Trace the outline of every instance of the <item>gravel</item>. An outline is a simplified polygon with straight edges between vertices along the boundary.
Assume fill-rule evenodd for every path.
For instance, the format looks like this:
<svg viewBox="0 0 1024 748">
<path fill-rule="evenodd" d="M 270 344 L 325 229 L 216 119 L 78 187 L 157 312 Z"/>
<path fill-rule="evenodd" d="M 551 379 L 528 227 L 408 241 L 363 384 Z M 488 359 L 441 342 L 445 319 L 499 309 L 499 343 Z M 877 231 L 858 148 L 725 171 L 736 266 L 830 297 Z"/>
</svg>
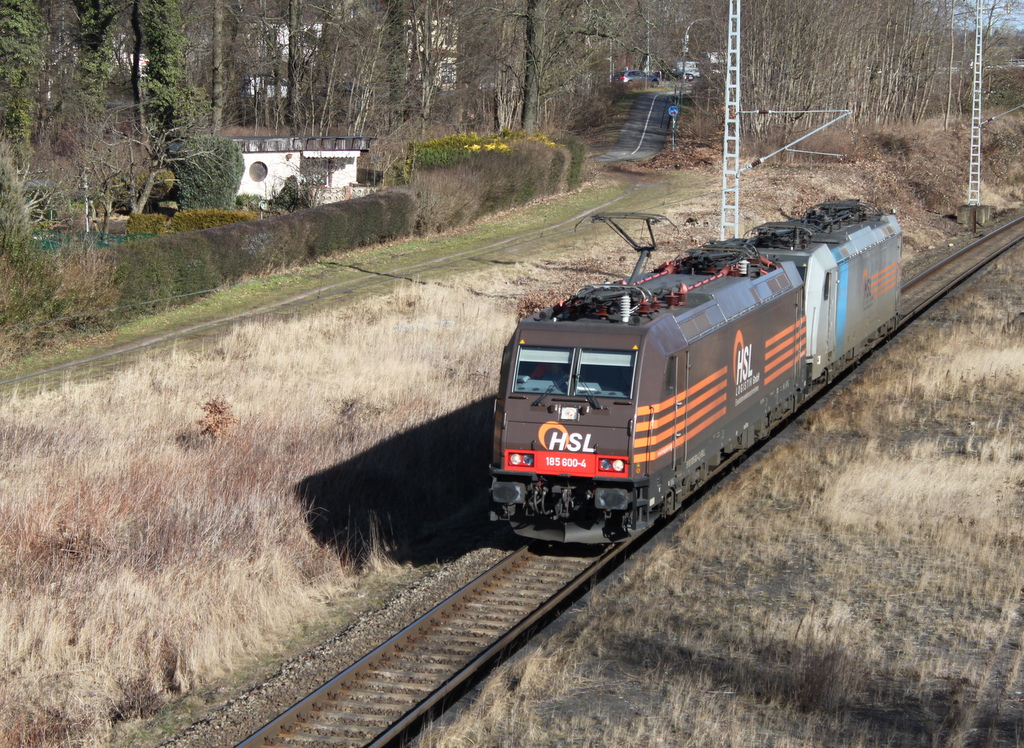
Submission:
<svg viewBox="0 0 1024 748">
<path fill-rule="evenodd" d="M 364 612 L 346 628 L 285 661 L 271 677 L 249 686 L 239 695 L 211 708 L 203 718 L 192 724 L 179 735 L 159 745 L 177 748 L 221 748 L 243 740 L 304 696 L 315 690 L 367 653 L 507 556 L 515 541 L 499 531 L 490 546 L 479 548 L 440 566 L 375 609 Z"/>
</svg>

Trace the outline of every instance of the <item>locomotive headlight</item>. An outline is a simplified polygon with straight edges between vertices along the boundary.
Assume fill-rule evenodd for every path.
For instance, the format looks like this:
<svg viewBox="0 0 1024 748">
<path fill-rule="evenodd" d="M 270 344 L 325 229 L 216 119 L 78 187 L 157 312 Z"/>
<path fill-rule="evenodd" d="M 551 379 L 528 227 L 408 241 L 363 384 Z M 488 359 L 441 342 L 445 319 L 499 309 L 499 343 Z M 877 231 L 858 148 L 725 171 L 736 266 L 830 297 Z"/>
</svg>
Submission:
<svg viewBox="0 0 1024 748">
<path fill-rule="evenodd" d="M 624 470 L 625 464 L 623 460 L 619 459 L 612 460 L 612 469 L 617 472 L 621 472 Z"/>
<path fill-rule="evenodd" d="M 621 459 L 602 458 L 600 461 L 600 470 L 607 472 L 623 472 L 625 468 L 625 462 Z"/>
<path fill-rule="evenodd" d="M 517 466 L 522 463 L 522 455 L 516 453 L 512 453 L 509 457 L 509 464 Z"/>
<path fill-rule="evenodd" d="M 580 412 L 578 407 L 574 406 L 562 406 L 560 410 L 560 420 L 565 421 L 577 421 L 579 418 Z"/>
<path fill-rule="evenodd" d="M 523 457 L 523 464 L 527 466 L 534 466 L 534 455 L 530 454 L 524 454 Z"/>
</svg>

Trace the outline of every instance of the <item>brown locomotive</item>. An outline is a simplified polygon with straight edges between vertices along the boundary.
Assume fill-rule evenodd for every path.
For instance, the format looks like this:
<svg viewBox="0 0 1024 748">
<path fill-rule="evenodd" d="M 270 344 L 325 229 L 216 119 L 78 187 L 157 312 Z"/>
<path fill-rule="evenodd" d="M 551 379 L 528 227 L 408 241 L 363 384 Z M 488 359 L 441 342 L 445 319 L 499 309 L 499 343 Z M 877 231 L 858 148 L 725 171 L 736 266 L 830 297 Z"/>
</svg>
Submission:
<svg viewBox="0 0 1024 748">
<path fill-rule="evenodd" d="M 655 247 L 652 226 L 665 218 L 646 214 L 598 215 L 641 252 L 632 276 L 619 282 L 585 287 L 570 299 L 521 321 L 504 353 L 496 407 L 491 518 L 509 522 L 520 535 L 563 542 L 606 543 L 638 533 L 659 516 L 671 513 L 726 455 L 768 435 L 770 428 L 795 409 L 810 387 L 894 328 L 898 312 L 902 234 L 894 216 L 871 211 L 856 200 L 814 206 L 802 219 L 758 226 L 750 238 L 711 242 L 644 274 L 643 266 Z M 626 218 L 645 221 L 651 244 L 640 245 L 620 226 Z"/>
</svg>

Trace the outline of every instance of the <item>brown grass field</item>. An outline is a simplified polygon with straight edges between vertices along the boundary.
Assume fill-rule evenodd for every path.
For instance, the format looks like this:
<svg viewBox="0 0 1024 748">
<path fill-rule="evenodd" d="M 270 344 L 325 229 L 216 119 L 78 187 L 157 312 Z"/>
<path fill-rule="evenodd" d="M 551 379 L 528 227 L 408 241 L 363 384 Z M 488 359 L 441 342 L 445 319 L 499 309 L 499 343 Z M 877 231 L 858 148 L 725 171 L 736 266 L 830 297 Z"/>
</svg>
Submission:
<svg viewBox="0 0 1024 748">
<path fill-rule="evenodd" d="M 441 479 L 414 492 L 428 510 L 402 522 L 398 497 L 380 493 L 353 495 L 343 512 L 363 519 L 342 525 L 315 522 L 317 489 L 305 483 L 384 441 L 484 399 L 496 386 L 495 356 L 512 318 L 485 327 L 474 323 L 491 306 L 440 287 L 411 287 L 362 307 L 289 322 L 255 322 L 240 326 L 204 353 L 181 352 L 148 360 L 100 382 L 11 399 L 0 414 L 0 441 L 5 460 L 0 476 L 0 574 L 5 591 L 0 601 L 0 744 L 14 746 L 102 743 L 111 720 L 147 715 L 166 701 L 267 651 L 300 624 L 322 614 L 325 601 L 355 591 L 385 542 L 397 553 L 403 552 L 414 520 L 424 525 L 428 511 L 455 516 L 466 511 L 464 496 L 440 495 L 458 481 L 459 459 L 452 460 Z M 488 449 L 464 449 L 490 415 L 489 405 L 471 412 L 462 434 L 450 423 L 429 433 L 437 450 L 463 451 L 485 463 Z M 404 470 L 423 471 L 422 457 L 407 455 Z M 372 548 L 373 516 L 382 527 Z"/>
<path fill-rule="evenodd" d="M 322 623 L 333 604 L 363 595 L 369 578 L 434 561 L 438 543 L 456 550 L 486 523 L 483 500 L 500 351 L 518 315 L 563 297 L 584 283 L 623 276 L 634 255 L 616 239 L 584 247 L 570 235 L 557 258 L 509 261 L 477 274 L 404 285 L 395 293 L 313 316 L 242 323 L 204 349 L 155 354 L 98 381 L 6 396 L 0 417 L 0 746 L 104 746 L 115 723 L 136 720 L 279 649 L 281 641 Z M 968 299 L 946 307 L 927 334 L 915 335 L 865 373 L 860 383 L 806 420 L 807 437 L 778 448 L 627 574 L 624 584 L 600 593 L 574 626 L 497 677 L 460 723 L 427 738 L 434 745 L 591 744 L 901 744 L 908 735 L 930 744 L 974 744 L 976 729 L 1003 725 L 1006 704 L 1019 704 L 1016 658 L 1006 656 L 1019 637 L 1020 527 L 1018 297 Z M 900 211 L 909 235 L 908 255 L 925 254 L 950 239 L 950 225 L 900 192 L 893 174 L 871 160 L 825 169 L 789 166 L 752 173 L 744 187 L 751 222 L 774 220 L 819 201 L 856 195 Z M 668 253 L 717 236 L 714 186 L 704 198 L 666 209 L 676 224 L 663 243 Z"/>
<path fill-rule="evenodd" d="M 1024 297 L 1013 256 L 940 308 L 801 421 L 769 453 L 728 483 L 608 588 L 598 590 L 572 622 L 502 668 L 454 723 L 428 731 L 420 744 L 439 748 L 470 745 L 677 746 L 1024 746 L 1024 601 L 1024 423 Z"/>
</svg>

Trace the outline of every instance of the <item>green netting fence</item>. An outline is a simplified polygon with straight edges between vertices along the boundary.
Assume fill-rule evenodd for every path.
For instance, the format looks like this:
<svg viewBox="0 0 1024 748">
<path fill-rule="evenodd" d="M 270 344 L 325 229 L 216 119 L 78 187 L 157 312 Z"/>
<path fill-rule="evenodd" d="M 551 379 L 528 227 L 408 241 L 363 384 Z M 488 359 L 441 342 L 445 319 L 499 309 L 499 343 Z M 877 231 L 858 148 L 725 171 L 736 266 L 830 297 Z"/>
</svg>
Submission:
<svg viewBox="0 0 1024 748">
<path fill-rule="evenodd" d="M 32 241 L 33 248 L 43 251 L 54 251 L 75 248 L 116 246 L 128 242 L 140 241 L 156 236 L 155 234 L 141 233 L 126 235 L 113 235 L 102 232 L 80 232 L 68 233 L 46 230 L 33 232 Z"/>
</svg>

